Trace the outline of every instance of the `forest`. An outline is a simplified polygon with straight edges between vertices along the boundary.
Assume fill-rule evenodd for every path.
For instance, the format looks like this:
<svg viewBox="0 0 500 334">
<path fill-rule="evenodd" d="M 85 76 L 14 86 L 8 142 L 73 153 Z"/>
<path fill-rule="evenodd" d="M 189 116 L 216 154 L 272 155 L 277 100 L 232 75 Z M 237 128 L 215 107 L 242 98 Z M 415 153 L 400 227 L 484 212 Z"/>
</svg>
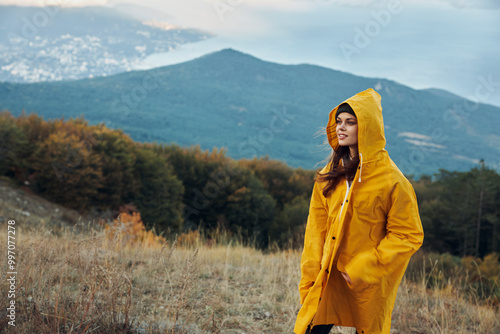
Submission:
<svg viewBox="0 0 500 334">
<path fill-rule="evenodd" d="M 203 151 L 200 146 L 182 147 L 175 144 L 144 143 L 136 142 L 121 130 L 107 128 L 104 124 L 90 125 L 83 117 L 67 120 L 63 118 L 47 121 L 35 114 L 14 116 L 8 111 L 1 111 L 0 116 L 0 176 L 11 178 L 21 187 L 54 202 L 83 213 L 94 212 L 118 213 L 124 210 L 139 212 L 146 227 L 169 239 L 177 234 L 196 230 L 206 235 L 216 230 L 230 233 L 261 249 L 283 248 L 301 248 L 310 197 L 316 171 L 290 167 L 283 162 L 266 157 L 236 160 L 227 156 L 224 148 Z M 441 170 L 433 175 L 421 175 L 418 180 L 411 175 L 406 175 L 413 185 L 418 198 L 420 214 L 425 233 L 423 249 L 431 252 L 448 253 L 461 257 L 470 256 L 482 257 L 499 252 L 500 230 L 500 175 L 482 161 L 479 166 L 465 172 Z"/>
</svg>

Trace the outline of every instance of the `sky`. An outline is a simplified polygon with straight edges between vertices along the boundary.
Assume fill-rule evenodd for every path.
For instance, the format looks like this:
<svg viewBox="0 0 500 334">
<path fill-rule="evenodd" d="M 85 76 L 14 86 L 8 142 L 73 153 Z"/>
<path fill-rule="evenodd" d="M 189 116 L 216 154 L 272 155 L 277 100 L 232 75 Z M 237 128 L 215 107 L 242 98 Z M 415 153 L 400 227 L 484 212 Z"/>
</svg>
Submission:
<svg viewBox="0 0 500 334">
<path fill-rule="evenodd" d="M 51 4 L 74 5 L 100 5 L 111 6 L 123 2 L 130 2 L 153 8 L 169 15 L 174 25 L 197 28 L 213 33 L 215 37 L 203 42 L 187 45 L 174 52 L 150 56 L 145 61 L 144 68 L 166 65 L 187 60 L 228 47 L 250 54 L 265 60 L 287 64 L 310 63 L 363 76 L 390 79 L 417 89 L 430 88 L 440 88 L 476 101 L 500 106 L 500 0 L 334 0 L 142 0 L 119 1 L 99 0 L 81 1 L 59 0 L 0 0 L 0 4 L 37 5 Z"/>
</svg>

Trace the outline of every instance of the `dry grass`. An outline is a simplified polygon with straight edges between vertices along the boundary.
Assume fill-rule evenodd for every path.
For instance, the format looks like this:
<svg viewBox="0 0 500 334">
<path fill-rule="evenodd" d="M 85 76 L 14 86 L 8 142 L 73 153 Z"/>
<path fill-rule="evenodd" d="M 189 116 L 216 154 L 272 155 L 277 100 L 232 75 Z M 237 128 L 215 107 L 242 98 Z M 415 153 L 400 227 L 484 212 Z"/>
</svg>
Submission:
<svg viewBox="0 0 500 334">
<path fill-rule="evenodd" d="M 88 227 L 47 233 L 24 228 L 19 223 L 17 233 L 18 278 L 16 300 L 16 328 L 9 327 L 5 316 L 7 283 L 3 278 L 0 284 L 2 299 L 0 303 L 0 332 L 11 333 L 255 333 L 291 333 L 299 307 L 298 289 L 300 251 L 279 251 L 266 254 L 258 250 L 227 241 L 207 243 L 196 238 L 160 248 L 124 247 L 118 239 L 109 240 L 101 230 Z M 426 288 L 427 282 L 423 281 L 415 283 L 402 282 L 393 316 L 393 333 L 500 333 L 499 310 L 474 300 L 469 300 L 452 288 Z M 334 333 L 352 333 L 351 329 L 333 329 Z M 1 238 L 0 248 L 6 249 L 5 238 Z M 0 225 L 0 230 L 6 235 L 6 225 Z M 2 265 L 2 277 L 7 269 Z"/>
</svg>

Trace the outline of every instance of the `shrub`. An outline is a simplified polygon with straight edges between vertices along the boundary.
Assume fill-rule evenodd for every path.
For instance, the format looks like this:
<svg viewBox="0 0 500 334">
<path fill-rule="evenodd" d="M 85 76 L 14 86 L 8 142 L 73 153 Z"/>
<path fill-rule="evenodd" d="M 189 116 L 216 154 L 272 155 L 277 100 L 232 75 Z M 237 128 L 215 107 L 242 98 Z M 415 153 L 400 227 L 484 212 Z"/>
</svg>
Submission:
<svg viewBox="0 0 500 334">
<path fill-rule="evenodd" d="M 142 245 L 146 247 L 160 247 L 167 241 L 162 236 L 158 236 L 152 231 L 146 231 L 139 212 L 133 212 L 130 214 L 123 212 L 112 223 L 105 226 L 105 228 L 107 235 L 110 240 L 117 238 L 123 244 L 131 246 L 136 245 Z"/>
</svg>

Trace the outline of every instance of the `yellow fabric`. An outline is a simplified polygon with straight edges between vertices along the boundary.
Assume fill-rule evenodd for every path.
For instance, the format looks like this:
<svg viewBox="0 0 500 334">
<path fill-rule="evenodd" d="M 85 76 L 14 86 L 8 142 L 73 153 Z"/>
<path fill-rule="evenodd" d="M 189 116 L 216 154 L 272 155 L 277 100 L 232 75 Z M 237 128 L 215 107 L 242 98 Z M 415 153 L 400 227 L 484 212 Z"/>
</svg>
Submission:
<svg viewBox="0 0 500 334">
<path fill-rule="evenodd" d="M 390 333 L 392 311 L 398 288 L 412 254 L 419 249 L 423 241 L 423 230 L 419 215 L 416 196 L 413 187 L 390 158 L 385 148 L 385 138 L 380 94 L 370 88 L 346 100 L 355 112 L 358 122 L 358 150 L 361 161 L 349 191 L 345 179 L 325 198 L 322 193 L 323 184 L 318 181 L 314 184 L 306 227 L 304 246 L 301 261 L 301 278 L 299 286 L 301 308 L 297 316 L 294 330 L 295 334 L 303 334 L 309 325 L 330 324 L 353 327 L 361 334 Z M 330 112 L 327 133 L 329 143 L 335 151 L 339 148 L 335 116 L 338 106 Z M 339 272 L 347 272 L 352 281 L 352 285 L 346 282 Z M 329 163 L 321 171 L 326 172 L 330 168 Z"/>
</svg>

